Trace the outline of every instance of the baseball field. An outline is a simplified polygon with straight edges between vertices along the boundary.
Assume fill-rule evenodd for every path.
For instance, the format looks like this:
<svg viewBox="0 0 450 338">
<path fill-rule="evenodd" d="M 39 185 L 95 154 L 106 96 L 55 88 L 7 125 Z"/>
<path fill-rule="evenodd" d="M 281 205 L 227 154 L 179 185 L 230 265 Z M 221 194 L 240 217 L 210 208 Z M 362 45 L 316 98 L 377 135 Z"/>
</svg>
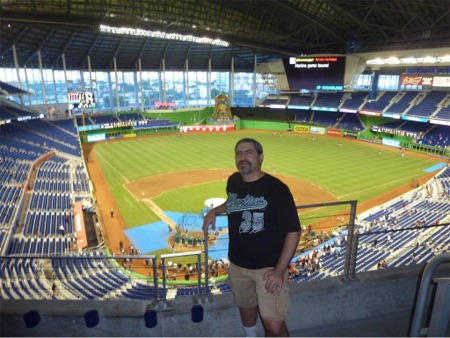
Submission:
<svg viewBox="0 0 450 338">
<path fill-rule="evenodd" d="M 250 130 L 242 130 L 224 133 L 167 134 L 84 145 L 84 152 L 98 205 L 98 214 L 105 230 L 105 242 L 112 251 L 117 250 L 120 239 L 128 242 L 123 230 L 163 220 L 166 211 L 198 213 L 205 207 L 204 201 L 210 198 L 225 198 L 225 186 L 227 177 L 234 171 L 234 145 L 240 138 L 249 137 L 259 140 L 264 148 L 263 170 L 280 178 L 290 187 L 297 205 L 348 200 L 358 200 L 358 213 L 386 202 L 412 189 L 417 182 L 422 184 L 436 173 L 424 171 L 442 160 L 408 152 L 403 157 L 397 149 L 349 139 L 317 136 L 313 139 L 307 135 L 290 132 Z M 324 219 L 330 219 L 330 215 L 347 215 L 347 211 L 340 208 L 310 209 L 299 213 L 302 224 L 316 226 Z M 324 228 L 337 225 L 333 222 Z M 109 214 L 114 211 L 114 218 Z"/>
</svg>

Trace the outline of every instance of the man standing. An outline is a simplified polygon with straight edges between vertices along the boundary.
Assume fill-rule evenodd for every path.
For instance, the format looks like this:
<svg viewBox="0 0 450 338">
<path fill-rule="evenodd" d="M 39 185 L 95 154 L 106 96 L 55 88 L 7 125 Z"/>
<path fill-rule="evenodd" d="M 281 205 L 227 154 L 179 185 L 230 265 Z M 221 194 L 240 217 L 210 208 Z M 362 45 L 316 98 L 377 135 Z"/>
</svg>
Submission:
<svg viewBox="0 0 450 338">
<path fill-rule="evenodd" d="M 264 158 L 262 145 L 256 140 L 246 138 L 237 142 L 235 149 L 235 163 L 238 171 L 229 177 L 227 183 L 227 202 L 209 211 L 204 217 L 203 228 L 206 235 L 210 225 L 214 231 L 216 216 L 226 212 L 228 216 L 229 230 L 229 283 L 234 295 L 240 314 L 246 336 L 256 336 L 256 323 L 259 312 L 267 336 L 290 336 L 285 321 L 290 305 L 289 288 L 287 283 L 288 275 L 288 266 L 296 250 L 300 237 L 300 222 L 292 195 L 288 187 L 277 178 L 262 171 L 261 167 Z"/>
</svg>

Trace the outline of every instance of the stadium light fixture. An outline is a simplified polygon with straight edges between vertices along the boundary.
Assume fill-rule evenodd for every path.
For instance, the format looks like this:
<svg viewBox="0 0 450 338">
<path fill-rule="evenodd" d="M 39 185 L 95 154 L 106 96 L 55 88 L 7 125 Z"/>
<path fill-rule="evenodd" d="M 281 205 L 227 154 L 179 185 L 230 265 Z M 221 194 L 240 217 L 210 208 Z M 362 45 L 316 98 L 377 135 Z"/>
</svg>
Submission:
<svg viewBox="0 0 450 338">
<path fill-rule="evenodd" d="M 103 33 L 107 33 L 121 35 L 143 36 L 146 37 L 180 41 L 214 45 L 216 46 L 229 47 L 230 43 L 219 39 L 213 39 L 206 37 L 201 37 L 190 35 L 186 35 L 175 33 L 170 33 L 159 31 L 152 31 L 143 29 L 126 27 L 116 27 L 104 25 L 99 25 L 99 31 Z"/>
</svg>

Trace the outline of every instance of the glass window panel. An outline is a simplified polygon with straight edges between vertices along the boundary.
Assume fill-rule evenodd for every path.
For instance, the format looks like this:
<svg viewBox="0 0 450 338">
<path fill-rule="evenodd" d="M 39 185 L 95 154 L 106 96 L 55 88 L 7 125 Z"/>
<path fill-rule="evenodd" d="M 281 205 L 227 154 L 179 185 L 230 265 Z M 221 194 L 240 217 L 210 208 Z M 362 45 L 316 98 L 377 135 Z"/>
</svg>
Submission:
<svg viewBox="0 0 450 338">
<path fill-rule="evenodd" d="M 179 107 L 185 106 L 184 97 L 184 85 L 183 72 L 179 71 L 175 72 L 167 71 L 166 70 L 165 75 L 166 82 L 165 83 L 165 99 L 163 96 L 163 102 L 171 103 L 175 102 Z"/>
<path fill-rule="evenodd" d="M 31 104 L 35 105 L 36 104 L 43 104 L 43 96 L 41 83 L 39 71 L 38 69 L 27 69 L 28 86 L 29 90 L 33 95 L 31 95 Z"/>
<path fill-rule="evenodd" d="M 54 77 L 56 92 L 57 102 L 61 103 L 69 101 L 67 99 L 67 92 L 65 82 L 64 71 L 60 70 L 55 70 L 54 73 Z"/>
<path fill-rule="evenodd" d="M 96 109 L 100 109 L 111 108 L 110 101 L 110 88 L 108 76 L 108 72 L 103 72 L 99 71 L 93 73 L 93 87 L 94 95 L 96 103 Z"/>
<path fill-rule="evenodd" d="M 15 69 L 16 68 L 0 68 L 0 81 L 7 83 L 14 86 L 18 88 L 20 88 L 17 78 L 17 73 Z M 8 99 L 17 103 L 20 103 L 20 98 L 16 96 L 17 97 L 8 97 Z M 22 88 L 24 88 L 23 85 L 25 85 L 25 81 L 24 83 L 23 81 Z"/>
<path fill-rule="evenodd" d="M 228 72 L 211 72 L 211 100 L 210 104 L 213 105 L 215 104 L 215 99 L 217 95 L 222 94 L 222 93 L 227 95 L 230 96 L 230 73 Z"/>
<path fill-rule="evenodd" d="M 188 77 L 189 81 L 188 85 L 189 101 L 189 106 L 202 106 L 207 105 L 208 93 L 208 87 L 207 72 L 198 71 L 194 72 L 190 72 Z"/>
<path fill-rule="evenodd" d="M 142 94 L 144 101 L 144 109 L 152 109 L 157 101 L 161 101 L 161 90 L 159 72 L 152 72 L 142 71 Z"/>
<path fill-rule="evenodd" d="M 245 72 L 239 72 L 234 74 L 234 82 L 235 84 L 234 89 L 234 93 L 233 100 L 234 98 L 233 106 L 238 106 L 251 107 L 253 104 L 253 73 Z"/>
<path fill-rule="evenodd" d="M 79 71 L 73 70 L 69 70 L 66 72 L 67 76 L 68 88 L 69 92 L 77 92 L 82 89 L 81 86 L 81 75 Z"/>
<path fill-rule="evenodd" d="M 136 108 L 135 87 L 135 73 L 133 72 L 123 72 L 122 75 L 123 75 L 122 88 L 121 94 L 123 95 L 124 99 L 123 103 L 121 103 L 121 108 L 127 110 L 132 108 L 134 109 Z"/>
<path fill-rule="evenodd" d="M 53 78 L 53 74 L 51 69 L 43 69 L 42 71 L 45 90 L 46 99 L 47 103 L 56 103 L 56 96 L 54 83 Z"/>
</svg>

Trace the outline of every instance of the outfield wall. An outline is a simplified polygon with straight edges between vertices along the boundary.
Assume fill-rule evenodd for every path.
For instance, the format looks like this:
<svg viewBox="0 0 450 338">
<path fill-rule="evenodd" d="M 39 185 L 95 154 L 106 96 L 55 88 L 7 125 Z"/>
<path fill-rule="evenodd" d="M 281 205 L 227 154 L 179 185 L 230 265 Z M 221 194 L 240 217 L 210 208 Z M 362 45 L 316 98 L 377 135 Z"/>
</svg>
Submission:
<svg viewBox="0 0 450 338">
<path fill-rule="evenodd" d="M 250 119 L 279 121 L 293 121 L 298 111 L 299 110 L 285 109 L 281 109 L 261 108 L 257 107 L 253 108 L 246 108 L 232 107 L 231 109 L 232 115 L 235 115 L 244 120 L 246 119 Z"/>
<path fill-rule="evenodd" d="M 247 108 L 233 107 L 231 110 L 233 117 L 236 118 L 234 122 L 236 130 L 243 129 L 259 129 L 279 131 L 286 131 L 290 130 L 303 133 L 320 134 L 334 136 L 349 137 L 373 142 L 390 146 L 401 147 L 437 156 L 449 158 L 450 154 L 450 150 L 434 147 L 426 147 L 422 145 L 411 143 L 411 138 L 405 136 L 381 132 L 373 132 L 368 128 L 362 131 L 358 131 L 344 130 L 293 122 L 297 114 L 300 110 L 263 108 L 258 107 L 254 108 Z M 147 129 L 135 130 L 131 128 L 116 128 L 107 130 L 103 129 L 99 131 L 91 131 L 80 133 L 81 142 L 87 142 L 89 137 L 99 137 L 99 140 L 143 136 L 157 133 L 176 132 L 179 125 L 184 126 L 211 124 L 208 119 L 213 113 L 213 107 L 207 107 L 197 110 L 188 109 L 178 110 L 174 109 L 170 110 L 145 111 L 143 115 L 149 118 L 156 119 L 168 119 L 172 123 L 179 123 L 175 126 L 161 127 L 154 129 Z M 392 120 L 387 118 L 359 115 L 360 120 L 367 126 L 378 125 Z M 128 113 L 135 113 L 135 111 L 131 111 Z"/>
<path fill-rule="evenodd" d="M 213 107 L 204 107 L 206 108 L 194 110 L 193 109 L 179 110 L 169 110 L 151 111 L 145 112 L 142 114 L 146 117 L 154 119 L 170 119 L 171 122 L 178 122 L 182 124 L 186 124 L 189 125 L 194 124 L 211 116 L 213 112 Z"/>
<path fill-rule="evenodd" d="M 261 129 L 279 131 L 288 131 L 290 124 L 287 122 L 271 121 L 243 119 L 242 121 L 241 119 L 241 127 L 244 129 Z"/>
</svg>

